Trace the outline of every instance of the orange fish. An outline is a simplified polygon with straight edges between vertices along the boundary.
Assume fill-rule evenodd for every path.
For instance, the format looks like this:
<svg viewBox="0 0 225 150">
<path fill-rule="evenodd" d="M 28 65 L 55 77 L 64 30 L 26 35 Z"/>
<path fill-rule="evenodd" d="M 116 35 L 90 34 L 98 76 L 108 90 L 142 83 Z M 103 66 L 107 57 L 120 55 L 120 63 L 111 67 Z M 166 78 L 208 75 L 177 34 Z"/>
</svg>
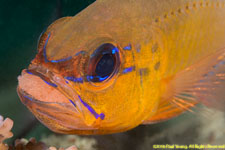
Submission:
<svg viewBox="0 0 225 150">
<path fill-rule="evenodd" d="M 55 132 L 71 134 L 105 134 L 125 131 L 133 128 L 143 123 L 147 124 L 167 120 L 176 116 L 200 103 L 213 108 L 224 110 L 225 104 L 225 0 L 220 0 L 104 0 L 98 0 L 74 17 L 64 17 L 51 24 L 39 40 L 38 53 L 27 69 L 23 70 L 19 78 L 18 93 L 21 100 L 38 119 L 49 128 Z"/>
</svg>

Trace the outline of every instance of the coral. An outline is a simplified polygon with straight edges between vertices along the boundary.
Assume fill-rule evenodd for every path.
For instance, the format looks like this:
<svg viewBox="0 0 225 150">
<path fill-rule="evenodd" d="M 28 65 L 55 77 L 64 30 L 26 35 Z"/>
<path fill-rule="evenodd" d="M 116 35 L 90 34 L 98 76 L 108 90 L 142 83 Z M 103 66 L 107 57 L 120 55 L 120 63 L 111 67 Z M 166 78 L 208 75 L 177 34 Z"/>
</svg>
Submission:
<svg viewBox="0 0 225 150">
<path fill-rule="evenodd" d="M 8 145 L 6 144 L 0 143 L 0 150 L 8 150 Z"/>
<path fill-rule="evenodd" d="M 49 147 L 43 142 L 37 142 L 35 138 L 31 138 L 29 141 L 25 139 L 17 139 L 15 142 L 14 146 L 8 146 L 8 145 L 3 143 L 4 141 L 5 140 L 12 137 L 13 136 L 13 132 L 12 134 L 11 130 L 13 126 L 13 121 L 11 119 L 7 118 L 4 120 L 4 119 L 0 114 L 0 150 L 78 150 L 76 146 L 71 146 L 65 149 L 64 148 L 60 148 L 58 149 L 54 147 Z"/>
<path fill-rule="evenodd" d="M 60 135 L 52 134 L 54 135 L 44 136 L 42 137 L 41 141 L 42 141 L 50 145 L 53 145 L 57 147 L 67 147 L 71 145 L 76 145 L 79 150 L 93 150 L 97 149 L 95 147 L 97 143 L 97 141 L 93 138 L 82 137 L 75 135 Z"/>
<path fill-rule="evenodd" d="M 4 120 L 4 119 L 0 114 L 0 150 L 8 150 L 8 145 L 3 143 L 4 140 L 12 137 L 13 135 L 13 133 L 11 131 L 13 125 L 13 121 L 11 119 L 7 118 Z"/>
<path fill-rule="evenodd" d="M 42 142 L 38 142 L 33 138 L 32 138 L 28 141 L 25 139 L 17 139 L 15 142 L 15 150 L 47 150 L 48 147 Z"/>
<path fill-rule="evenodd" d="M 0 118 L 0 143 L 1 143 L 6 139 L 11 138 L 13 136 L 13 132 L 12 134 L 11 130 L 13 126 L 13 121 L 11 119 L 7 118 L 6 118 L 4 121 L 2 116 L 1 115 Z"/>
<path fill-rule="evenodd" d="M 49 147 L 48 149 L 48 147 L 45 143 L 41 142 L 37 142 L 35 138 L 31 138 L 28 142 L 26 139 L 17 139 L 15 142 L 15 144 L 14 149 L 17 150 L 77 150 L 76 146 L 72 146 L 66 149 L 62 148 L 56 149 L 58 148 L 53 147 Z"/>
</svg>

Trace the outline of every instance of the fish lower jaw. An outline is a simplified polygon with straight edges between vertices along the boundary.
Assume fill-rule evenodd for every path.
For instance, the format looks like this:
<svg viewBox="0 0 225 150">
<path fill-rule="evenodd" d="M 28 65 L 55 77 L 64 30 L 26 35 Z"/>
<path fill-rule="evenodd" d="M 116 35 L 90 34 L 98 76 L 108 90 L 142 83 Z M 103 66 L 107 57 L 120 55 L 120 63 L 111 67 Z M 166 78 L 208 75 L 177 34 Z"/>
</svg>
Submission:
<svg viewBox="0 0 225 150">
<path fill-rule="evenodd" d="M 20 98 L 24 105 L 25 105 L 30 109 L 35 109 L 36 105 L 45 105 L 46 107 L 50 107 L 50 105 L 56 105 L 54 104 L 60 105 L 66 109 L 75 113 L 74 116 L 79 116 L 80 120 L 79 121 L 84 123 L 84 125 L 88 128 L 92 128 L 97 125 L 98 126 L 101 122 L 100 118 L 96 119 L 90 111 L 83 105 L 79 99 L 79 95 L 73 89 L 70 85 L 66 83 L 64 77 L 63 79 L 60 75 L 54 74 L 52 74 L 51 79 L 52 82 L 46 80 L 49 79 L 38 72 L 37 72 L 30 70 L 26 70 L 26 68 L 18 78 L 19 83 L 17 88 Z M 68 110 L 64 110 L 65 113 Z"/>
</svg>

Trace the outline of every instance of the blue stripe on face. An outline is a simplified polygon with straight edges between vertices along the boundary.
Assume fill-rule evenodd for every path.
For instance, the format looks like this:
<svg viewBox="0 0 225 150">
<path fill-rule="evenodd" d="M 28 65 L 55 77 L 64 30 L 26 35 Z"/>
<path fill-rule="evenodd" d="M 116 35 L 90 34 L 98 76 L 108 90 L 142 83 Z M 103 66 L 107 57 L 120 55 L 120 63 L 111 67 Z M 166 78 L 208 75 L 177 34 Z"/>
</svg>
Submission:
<svg viewBox="0 0 225 150">
<path fill-rule="evenodd" d="M 67 80 L 79 83 L 83 83 L 83 78 L 79 77 L 81 78 L 72 77 L 68 76 L 70 77 L 65 77 L 66 80 L 67 78 Z"/>
<path fill-rule="evenodd" d="M 50 62 L 55 63 L 57 63 L 67 61 L 73 58 L 72 57 L 72 56 L 62 59 L 58 60 L 50 60 Z"/>
<path fill-rule="evenodd" d="M 46 47 L 51 34 L 49 33 L 47 38 L 45 42 L 45 44 L 43 49 L 43 53 L 45 61 L 45 62 L 49 62 L 48 58 L 47 60 L 46 51 Z"/>
<path fill-rule="evenodd" d="M 76 105 L 73 101 L 69 99 L 69 101 L 74 105 L 72 106 L 76 107 Z"/>
<path fill-rule="evenodd" d="M 83 51 L 80 51 L 76 53 L 75 56 L 77 56 L 81 54 L 85 54 L 87 52 Z"/>
<path fill-rule="evenodd" d="M 133 71 L 135 68 L 133 65 L 132 67 L 126 68 L 124 69 L 122 73 L 125 74 Z"/>
<path fill-rule="evenodd" d="M 34 74 L 27 69 L 26 72 L 29 74 L 34 75 L 38 77 L 44 81 L 46 83 L 51 86 L 56 88 L 58 86 L 56 84 L 49 82 L 45 80 L 39 76 Z"/>
<path fill-rule="evenodd" d="M 48 82 L 42 79 L 44 82 L 53 87 L 57 87 L 57 85 L 53 83 Z"/>
<path fill-rule="evenodd" d="M 129 45 L 124 47 L 123 50 L 131 50 L 132 48 L 131 44 L 129 44 Z"/>
<path fill-rule="evenodd" d="M 49 33 L 44 46 L 43 50 L 43 54 L 45 62 L 59 63 L 60 62 L 67 61 L 73 58 L 72 57 L 72 56 L 67 57 L 67 58 L 56 60 L 48 60 L 46 52 L 46 47 L 48 42 L 51 35 L 51 33 Z"/>
<path fill-rule="evenodd" d="M 83 105 L 94 115 L 96 119 L 101 118 L 102 121 L 105 117 L 106 116 L 102 113 L 99 114 L 95 112 L 96 111 L 85 102 L 83 101 L 79 95 L 78 96 L 78 97 Z"/>
</svg>

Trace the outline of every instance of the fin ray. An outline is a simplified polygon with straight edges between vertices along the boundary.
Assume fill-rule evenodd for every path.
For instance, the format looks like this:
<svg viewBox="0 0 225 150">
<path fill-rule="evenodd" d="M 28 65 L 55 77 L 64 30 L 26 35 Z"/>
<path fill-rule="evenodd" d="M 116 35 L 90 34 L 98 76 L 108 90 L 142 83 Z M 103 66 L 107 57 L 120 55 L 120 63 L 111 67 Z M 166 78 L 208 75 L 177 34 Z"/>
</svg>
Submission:
<svg viewBox="0 0 225 150">
<path fill-rule="evenodd" d="M 173 81 L 171 81 L 174 88 L 173 88 L 175 96 L 180 96 L 183 91 L 188 95 L 191 97 L 187 97 L 187 101 L 191 99 L 204 104 L 204 105 L 222 110 L 225 110 L 225 91 L 224 93 L 225 87 L 225 49 L 221 49 L 214 54 L 209 56 L 205 58 L 201 61 L 196 64 L 193 65 L 180 72 L 176 75 L 175 76 Z"/>
<path fill-rule="evenodd" d="M 225 48 L 220 50 L 219 50 L 213 54 L 209 55 L 198 62 L 183 70 L 179 72 L 172 77 L 165 79 L 164 84 L 166 87 L 164 94 L 162 96 L 160 104 L 158 109 L 155 115 L 144 121 L 143 123 L 147 124 L 167 120 L 176 116 L 187 110 L 191 112 L 195 112 L 191 110 L 196 104 L 201 103 L 209 108 L 213 108 L 225 111 Z"/>
</svg>

